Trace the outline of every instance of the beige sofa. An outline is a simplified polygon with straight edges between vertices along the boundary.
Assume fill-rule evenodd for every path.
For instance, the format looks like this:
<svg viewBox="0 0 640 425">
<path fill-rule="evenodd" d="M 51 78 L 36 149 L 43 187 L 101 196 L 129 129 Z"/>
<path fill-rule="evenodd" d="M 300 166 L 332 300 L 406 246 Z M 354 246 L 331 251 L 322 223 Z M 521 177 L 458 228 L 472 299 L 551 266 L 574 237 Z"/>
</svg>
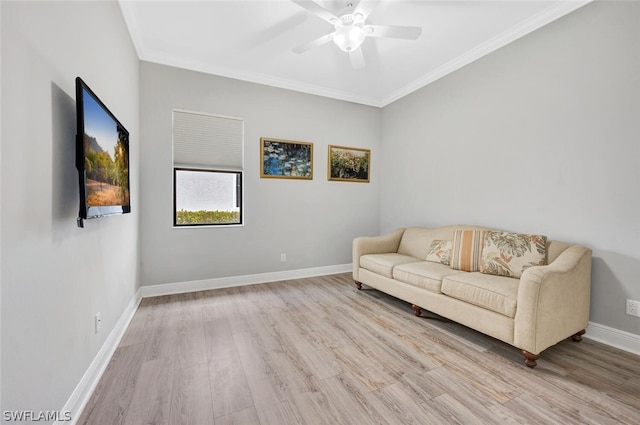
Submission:
<svg viewBox="0 0 640 425">
<path fill-rule="evenodd" d="M 415 227 L 397 230 L 384 236 L 358 237 L 353 242 L 353 277 L 359 290 L 364 284 L 412 304 L 415 314 L 419 317 L 422 308 L 510 344 L 520 349 L 528 367 L 535 367 L 542 351 L 568 337 L 579 342 L 589 321 L 591 273 L 591 249 L 551 240 L 546 241 L 546 265 L 525 268 L 519 279 L 483 273 L 457 270 L 448 265 L 425 260 L 433 241 L 450 241 L 455 230 L 492 230 L 476 226 L 448 226 L 431 229 Z"/>
</svg>

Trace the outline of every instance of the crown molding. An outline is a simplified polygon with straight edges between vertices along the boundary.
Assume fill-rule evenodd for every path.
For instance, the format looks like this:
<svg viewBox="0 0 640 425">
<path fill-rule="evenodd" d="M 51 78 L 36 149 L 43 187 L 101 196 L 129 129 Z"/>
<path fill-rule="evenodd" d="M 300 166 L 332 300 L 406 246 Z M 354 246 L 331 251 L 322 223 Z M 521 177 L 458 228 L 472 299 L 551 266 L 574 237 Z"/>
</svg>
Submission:
<svg viewBox="0 0 640 425">
<path fill-rule="evenodd" d="M 594 0 L 567 0 L 550 6 L 538 14 L 507 30 L 489 40 L 470 50 L 438 68 L 398 90 L 393 92 L 390 96 L 380 102 L 383 107 L 459 69 L 528 34 L 568 14 L 593 1 Z"/>
<path fill-rule="evenodd" d="M 536 15 L 509 29 L 476 47 L 462 54 L 454 59 L 384 97 L 371 97 L 288 79 L 280 78 L 264 74 L 248 72 L 236 69 L 212 66 L 201 61 L 180 59 L 148 51 L 144 47 L 143 38 L 139 32 L 133 9 L 133 3 L 125 0 L 118 0 L 127 28 L 140 60 L 224 77 L 313 95 L 375 107 L 382 108 L 411 93 L 424 87 L 514 41 L 562 17 L 593 1 L 594 0 L 567 0 L 555 3 Z"/>
<path fill-rule="evenodd" d="M 369 106 L 382 107 L 379 99 L 361 96 L 355 94 L 350 92 L 331 89 L 324 87 L 293 80 L 276 77 L 264 74 L 247 72 L 240 70 L 229 68 L 213 66 L 202 62 L 175 58 L 158 54 L 141 54 L 138 59 L 154 63 L 227 78 L 279 88 L 344 101 L 356 103 Z"/>
</svg>

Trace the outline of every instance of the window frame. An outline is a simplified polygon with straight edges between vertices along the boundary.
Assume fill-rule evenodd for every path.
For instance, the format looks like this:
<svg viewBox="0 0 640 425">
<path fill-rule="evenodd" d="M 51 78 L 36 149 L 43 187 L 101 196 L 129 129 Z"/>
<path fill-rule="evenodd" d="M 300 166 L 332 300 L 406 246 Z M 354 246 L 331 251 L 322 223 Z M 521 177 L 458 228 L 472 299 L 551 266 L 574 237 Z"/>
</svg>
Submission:
<svg viewBox="0 0 640 425">
<path fill-rule="evenodd" d="M 244 226 L 244 170 L 236 170 L 212 168 L 195 167 L 177 166 L 173 166 L 173 228 L 191 228 L 214 227 L 240 227 Z M 218 173 L 235 174 L 240 181 L 236 180 L 236 199 L 240 210 L 239 213 L 239 222 L 231 223 L 201 223 L 179 224 L 177 222 L 177 173 L 180 171 L 207 172 Z"/>
</svg>

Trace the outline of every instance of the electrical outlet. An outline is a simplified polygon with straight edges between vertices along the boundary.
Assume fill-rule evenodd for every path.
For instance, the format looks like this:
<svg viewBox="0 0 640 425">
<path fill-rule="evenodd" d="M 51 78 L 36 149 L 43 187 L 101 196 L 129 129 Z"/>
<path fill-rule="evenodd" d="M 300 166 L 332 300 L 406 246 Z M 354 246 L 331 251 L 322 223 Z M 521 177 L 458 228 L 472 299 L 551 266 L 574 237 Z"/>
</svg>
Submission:
<svg viewBox="0 0 640 425">
<path fill-rule="evenodd" d="M 286 262 L 287 260 L 287 258 L 286 253 L 282 253 L 280 257 L 280 261 L 282 262 Z"/>
<path fill-rule="evenodd" d="M 102 325 L 102 319 L 101 314 L 99 311 L 95 316 L 95 331 L 96 335 L 101 329 Z"/>
<path fill-rule="evenodd" d="M 629 315 L 633 316 L 640 317 L 640 301 L 636 301 L 628 299 L 626 301 L 626 314 Z"/>
</svg>

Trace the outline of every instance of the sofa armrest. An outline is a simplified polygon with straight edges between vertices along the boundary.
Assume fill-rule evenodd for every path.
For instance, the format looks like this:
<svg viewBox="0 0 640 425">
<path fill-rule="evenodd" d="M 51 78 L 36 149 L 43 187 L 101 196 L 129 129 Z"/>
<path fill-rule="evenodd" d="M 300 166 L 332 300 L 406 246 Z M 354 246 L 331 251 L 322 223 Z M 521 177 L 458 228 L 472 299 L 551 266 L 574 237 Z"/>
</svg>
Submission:
<svg viewBox="0 0 640 425">
<path fill-rule="evenodd" d="M 388 253 L 392 253 L 397 252 L 402 236 L 405 230 L 403 227 L 390 233 L 380 236 L 358 237 L 353 240 L 352 253 L 353 280 L 358 281 L 358 271 L 360 267 L 360 257 L 367 254 Z"/>
<path fill-rule="evenodd" d="M 581 246 L 571 246 L 559 255 L 554 262 L 548 265 L 531 267 L 524 271 L 520 280 L 517 298 L 517 307 L 514 326 L 514 345 L 519 348 L 536 354 L 564 339 L 586 328 L 589 322 L 592 250 Z"/>
</svg>

